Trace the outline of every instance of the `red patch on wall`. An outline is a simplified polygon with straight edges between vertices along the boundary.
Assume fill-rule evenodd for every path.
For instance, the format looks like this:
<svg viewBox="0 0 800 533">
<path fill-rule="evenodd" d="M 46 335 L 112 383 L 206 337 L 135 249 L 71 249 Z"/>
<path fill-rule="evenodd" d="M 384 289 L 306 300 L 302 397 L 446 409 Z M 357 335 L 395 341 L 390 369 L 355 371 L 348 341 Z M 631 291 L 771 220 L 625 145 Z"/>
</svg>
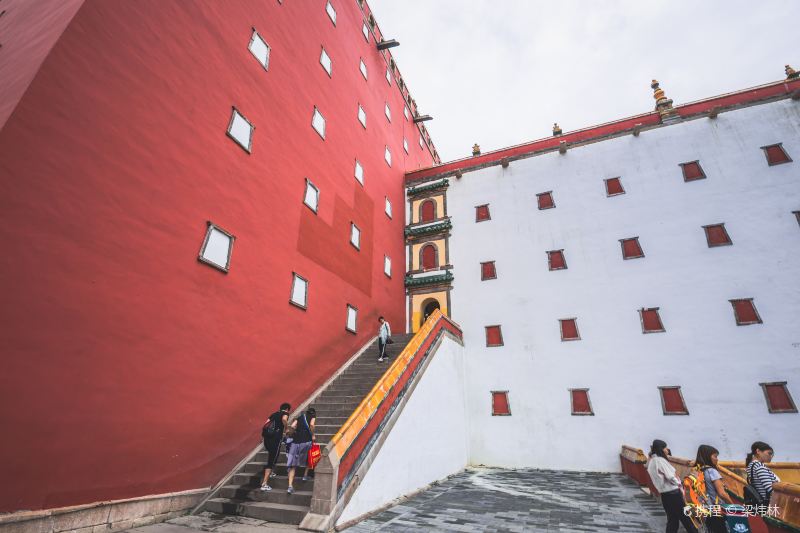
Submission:
<svg viewBox="0 0 800 533">
<path fill-rule="evenodd" d="M 576 319 L 572 318 L 572 319 L 560 319 L 561 339 L 562 341 L 573 340 L 578 340 L 580 339 L 578 331 Z"/>
<path fill-rule="evenodd" d="M 684 181 L 687 182 L 702 179 L 706 177 L 698 161 L 683 163 L 680 165 L 682 169 Z"/>
<path fill-rule="evenodd" d="M 486 340 L 486 344 L 488 347 L 497 346 L 503 346 L 503 341 L 501 329 L 501 326 L 498 325 L 494 326 L 485 326 Z"/>
<path fill-rule="evenodd" d="M 728 245 L 732 244 L 732 243 L 723 223 L 714 225 L 705 226 L 704 228 L 706 235 L 708 247 Z"/>
<path fill-rule="evenodd" d="M 553 270 L 566 269 L 567 267 L 564 255 L 562 250 L 555 250 L 553 251 L 548 251 L 548 260 L 549 270 Z"/>
<path fill-rule="evenodd" d="M 588 390 L 571 390 L 572 406 L 572 414 L 592 414 L 588 393 Z"/>
<path fill-rule="evenodd" d="M 436 219 L 436 215 L 435 211 L 436 209 L 436 203 L 432 200 L 425 200 L 420 206 L 420 222 L 430 222 Z"/>
<path fill-rule="evenodd" d="M 624 194 L 625 192 L 622 185 L 619 177 L 606 179 L 605 182 L 607 196 L 611 196 L 615 195 Z"/>
<path fill-rule="evenodd" d="M 786 384 L 768 384 L 764 386 L 766 392 L 768 407 L 770 412 L 796 412 L 796 408 L 786 387 Z"/>
<path fill-rule="evenodd" d="M 486 205 L 476 206 L 476 222 L 484 221 L 486 220 L 490 220 L 490 215 L 489 208 L 488 204 Z"/>
<path fill-rule="evenodd" d="M 731 300 L 734 310 L 735 318 L 738 325 L 745 325 L 763 323 L 759 316 L 752 300 L 753 299 L 738 299 L 736 300 Z"/>
<path fill-rule="evenodd" d="M 665 414 L 686 414 L 687 410 L 680 392 L 680 387 L 664 387 L 660 389 L 662 397 Z"/>
<path fill-rule="evenodd" d="M 507 392 L 500 391 L 502 392 L 492 392 L 492 415 L 510 415 L 510 409 L 508 400 L 508 396 Z"/>
<path fill-rule="evenodd" d="M 496 270 L 494 260 L 489 262 L 485 262 L 481 263 L 481 279 L 483 280 L 496 279 Z"/>
<path fill-rule="evenodd" d="M 423 270 L 430 270 L 438 268 L 438 258 L 437 251 L 434 245 L 428 244 L 421 248 L 420 253 L 420 260 L 421 266 Z"/>
<path fill-rule="evenodd" d="M 660 332 L 664 331 L 664 328 L 660 318 L 659 312 L 657 308 L 650 309 L 644 309 L 640 310 L 643 332 Z"/>
<path fill-rule="evenodd" d="M 772 145 L 764 148 L 766 157 L 769 165 L 771 166 L 783 163 L 791 162 L 791 159 L 781 145 Z"/>
<path fill-rule="evenodd" d="M 538 208 L 539 210 L 554 208 L 555 206 L 553 197 L 552 192 L 546 192 L 544 193 L 537 194 L 537 198 Z"/>
<path fill-rule="evenodd" d="M 639 258 L 644 257 L 643 251 L 640 245 L 637 236 L 636 238 L 623 239 L 621 242 L 623 258 L 626 259 Z"/>
</svg>

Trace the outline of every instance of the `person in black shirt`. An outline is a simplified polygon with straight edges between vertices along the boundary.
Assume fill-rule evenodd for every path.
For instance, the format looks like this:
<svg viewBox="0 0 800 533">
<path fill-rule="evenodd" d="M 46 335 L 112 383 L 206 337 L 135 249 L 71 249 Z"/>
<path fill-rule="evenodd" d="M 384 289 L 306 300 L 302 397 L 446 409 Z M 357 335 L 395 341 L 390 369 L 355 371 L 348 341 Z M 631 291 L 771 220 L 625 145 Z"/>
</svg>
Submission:
<svg viewBox="0 0 800 533">
<path fill-rule="evenodd" d="M 294 492 L 293 485 L 296 467 L 305 467 L 305 474 L 302 481 L 308 481 L 308 475 L 307 456 L 312 444 L 316 440 L 314 435 L 316 412 L 314 408 L 309 408 L 306 412 L 297 419 L 293 421 L 292 426 L 295 430 L 294 439 L 288 450 L 288 487 L 287 491 L 290 495 Z"/>
<path fill-rule="evenodd" d="M 291 407 L 289 403 L 282 403 L 278 412 L 272 413 L 262 428 L 262 435 L 265 449 L 268 453 L 268 462 L 265 468 L 263 481 L 261 487 L 261 491 L 268 491 L 272 490 L 271 486 L 268 484 L 269 478 L 273 470 L 279 454 L 280 445 L 288 423 L 288 417 Z"/>
</svg>

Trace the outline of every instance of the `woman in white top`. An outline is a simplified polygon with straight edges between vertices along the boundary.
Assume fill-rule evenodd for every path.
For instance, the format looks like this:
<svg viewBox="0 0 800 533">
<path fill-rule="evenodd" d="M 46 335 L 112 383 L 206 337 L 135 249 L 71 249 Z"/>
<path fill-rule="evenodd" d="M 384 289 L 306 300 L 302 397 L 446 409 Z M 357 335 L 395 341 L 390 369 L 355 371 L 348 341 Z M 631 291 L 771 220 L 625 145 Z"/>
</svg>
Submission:
<svg viewBox="0 0 800 533">
<path fill-rule="evenodd" d="M 670 452 L 666 442 L 656 439 L 652 444 L 647 465 L 647 470 L 653 484 L 661 496 L 661 501 L 667 516 L 666 533 L 677 533 L 680 522 L 688 533 L 698 533 L 696 528 L 689 517 L 684 514 L 683 509 L 685 505 L 681 488 L 681 480 L 677 477 L 675 469 L 668 460 Z"/>
</svg>

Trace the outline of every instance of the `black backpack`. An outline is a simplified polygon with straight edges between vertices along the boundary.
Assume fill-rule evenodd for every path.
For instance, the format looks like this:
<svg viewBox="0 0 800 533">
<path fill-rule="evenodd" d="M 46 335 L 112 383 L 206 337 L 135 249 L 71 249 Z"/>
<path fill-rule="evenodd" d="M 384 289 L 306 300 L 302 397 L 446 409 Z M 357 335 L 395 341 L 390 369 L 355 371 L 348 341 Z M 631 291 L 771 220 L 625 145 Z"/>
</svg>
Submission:
<svg viewBox="0 0 800 533">
<path fill-rule="evenodd" d="M 266 439 L 269 438 L 273 438 L 281 434 L 281 429 L 278 423 L 279 418 L 275 417 L 274 413 L 270 418 L 265 424 L 262 428 L 262 438 Z"/>
<path fill-rule="evenodd" d="M 747 506 L 766 505 L 768 502 L 764 500 L 751 484 L 751 470 L 748 465 L 746 472 L 746 478 L 747 484 L 744 485 L 743 492 L 743 497 L 745 505 Z"/>
</svg>

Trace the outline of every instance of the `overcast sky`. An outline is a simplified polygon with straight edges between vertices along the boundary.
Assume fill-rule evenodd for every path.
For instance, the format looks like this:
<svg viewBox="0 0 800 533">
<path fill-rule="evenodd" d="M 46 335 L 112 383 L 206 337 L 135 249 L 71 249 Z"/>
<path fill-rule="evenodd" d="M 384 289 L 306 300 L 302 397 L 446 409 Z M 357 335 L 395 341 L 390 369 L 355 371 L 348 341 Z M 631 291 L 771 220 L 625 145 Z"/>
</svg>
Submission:
<svg viewBox="0 0 800 533">
<path fill-rule="evenodd" d="M 800 0 L 615 0 L 368 0 L 383 34 L 402 43 L 392 50 L 400 70 L 421 111 L 435 117 L 427 125 L 443 162 L 469 156 L 476 141 L 485 152 L 551 135 L 553 122 L 557 121 L 565 132 L 654 109 L 650 80 L 658 79 L 667 96 L 679 104 L 782 79 L 787 62 L 800 71 Z"/>
</svg>

